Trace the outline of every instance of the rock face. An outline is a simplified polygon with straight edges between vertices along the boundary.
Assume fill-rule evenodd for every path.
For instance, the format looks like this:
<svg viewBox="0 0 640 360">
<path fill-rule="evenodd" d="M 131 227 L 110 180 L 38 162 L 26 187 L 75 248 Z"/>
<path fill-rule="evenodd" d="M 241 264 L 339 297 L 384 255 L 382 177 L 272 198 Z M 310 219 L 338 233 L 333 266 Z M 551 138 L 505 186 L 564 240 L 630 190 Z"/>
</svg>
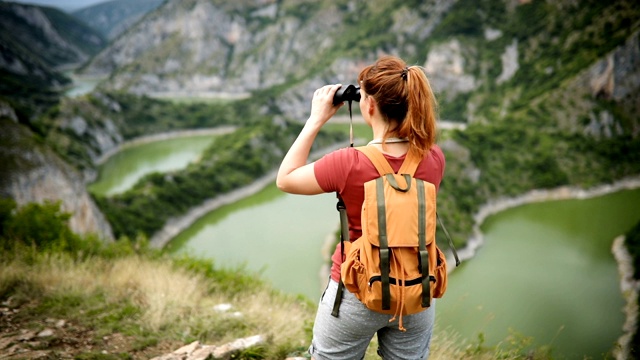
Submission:
<svg viewBox="0 0 640 360">
<path fill-rule="evenodd" d="M 331 82 L 352 83 L 363 66 L 373 61 L 383 50 L 373 47 L 355 59 L 343 55 L 348 33 L 344 26 L 361 12 L 385 12 L 391 5 L 362 3 L 343 6 L 327 1 L 320 2 L 318 6 L 307 4 L 302 6 L 296 1 L 277 1 L 253 0 L 237 3 L 214 0 L 170 0 L 131 29 L 94 58 L 83 71 L 88 74 L 110 74 L 110 79 L 104 88 L 154 96 L 188 96 L 234 98 L 247 96 L 252 91 L 266 89 L 287 83 L 284 93 L 275 100 L 278 109 L 294 118 L 302 118 L 307 115 L 309 97 L 316 88 Z M 396 37 L 396 41 L 385 53 L 417 53 L 416 41 L 424 42 L 455 0 L 422 2 L 418 5 L 394 5 L 390 26 Z"/>
<path fill-rule="evenodd" d="M 277 5 L 271 2 L 256 2 L 256 6 L 246 6 L 244 10 L 230 9 L 233 5 L 205 0 L 186 0 L 182 1 L 168 1 L 160 10 L 149 15 L 125 36 L 118 39 L 90 63 L 85 72 L 90 73 L 110 74 L 115 71 L 109 86 L 115 89 L 124 89 L 136 94 L 167 93 L 188 95 L 209 92 L 224 94 L 244 94 L 248 91 L 283 83 L 283 74 L 294 76 L 306 73 L 309 65 L 320 61 L 315 55 L 332 46 L 343 15 L 333 8 L 314 15 L 316 19 L 303 25 L 298 17 L 288 16 L 274 20 L 280 14 Z"/>
<path fill-rule="evenodd" d="M 632 137 L 638 137 L 640 133 L 640 119 L 637 115 L 640 111 L 640 99 L 637 95 L 640 91 L 640 32 L 635 32 L 626 42 L 590 66 L 569 82 L 566 89 L 562 91 L 551 91 L 545 101 L 553 106 L 560 130 L 576 132 L 597 138 L 608 138 L 630 132 Z M 593 99 L 603 99 L 618 104 L 618 117 L 623 116 L 627 118 L 626 125 L 628 129 L 623 129 L 609 109 L 597 107 Z M 587 119 L 579 117 L 585 113 L 589 114 Z"/>
<path fill-rule="evenodd" d="M 6 197 L 13 198 L 19 206 L 31 202 L 41 202 L 48 200 L 61 202 L 61 210 L 72 214 L 69 224 L 73 231 L 80 234 L 96 234 L 105 240 L 113 240 L 113 236 L 110 226 L 86 190 L 84 181 L 80 175 L 48 148 L 37 142 L 29 130 L 9 119 L 0 119 L 2 130 L 0 134 L 0 197 Z"/>
<path fill-rule="evenodd" d="M 470 56 L 464 56 L 463 52 L 474 51 L 468 47 L 464 49 L 456 38 L 445 43 L 439 44 L 430 51 L 426 62 L 424 66 L 425 70 L 431 81 L 431 86 L 446 93 L 448 98 L 452 98 L 461 93 L 467 93 L 475 89 L 477 85 L 477 81 L 473 75 L 469 74 L 466 68 L 466 58 Z"/>
</svg>

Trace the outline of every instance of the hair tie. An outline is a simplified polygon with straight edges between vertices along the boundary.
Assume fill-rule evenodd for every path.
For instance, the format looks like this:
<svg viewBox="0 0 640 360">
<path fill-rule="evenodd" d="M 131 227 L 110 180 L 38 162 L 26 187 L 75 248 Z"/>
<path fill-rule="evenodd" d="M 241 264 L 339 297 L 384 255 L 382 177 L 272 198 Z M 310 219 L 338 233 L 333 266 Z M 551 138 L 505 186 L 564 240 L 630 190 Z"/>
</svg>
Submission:
<svg viewBox="0 0 640 360">
<path fill-rule="evenodd" d="M 401 75 L 402 79 L 406 81 L 407 80 L 407 76 L 409 69 L 409 67 L 405 67 L 402 71 L 402 74 Z"/>
</svg>

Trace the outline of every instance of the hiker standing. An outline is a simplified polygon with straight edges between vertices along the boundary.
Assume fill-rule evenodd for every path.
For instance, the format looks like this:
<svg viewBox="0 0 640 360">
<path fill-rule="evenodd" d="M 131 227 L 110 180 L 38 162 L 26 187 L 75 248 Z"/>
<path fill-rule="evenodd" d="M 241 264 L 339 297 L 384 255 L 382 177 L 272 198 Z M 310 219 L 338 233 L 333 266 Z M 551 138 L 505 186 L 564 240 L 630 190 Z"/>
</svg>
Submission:
<svg viewBox="0 0 640 360">
<path fill-rule="evenodd" d="M 367 144 L 382 153 L 394 172 L 398 172 L 408 154 L 419 161 L 414 177 L 435 185 L 436 191 L 444 174 L 445 159 L 441 149 L 435 144 L 436 132 L 436 101 L 426 76 L 421 67 L 408 65 L 397 57 L 385 56 L 362 70 L 357 78 L 360 94 L 359 105 L 364 121 L 372 128 L 373 140 Z M 312 342 L 309 351 L 314 359 L 362 359 L 374 334 L 378 335 L 378 353 L 385 359 L 427 359 L 435 318 L 435 300 L 431 299 L 430 306 L 416 313 L 399 316 L 370 310 L 352 292 L 346 291 L 336 297 L 342 287 L 341 278 L 341 266 L 344 260 L 344 252 L 339 243 L 332 257 L 331 278 L 320 301 L 314 325 Z M 363 152 L 351 147 L 331 152 L 315 162 L 307 164 L 310 149 L 321 127 L 335 114 L 342 104 L 333 105 L 334 95 L 342 86 L 338 84 L 325 86 L 316 90 L 313 96 L 310 116 L 297 138 L 282 161 L 277 177 L 277 187 L 287 193 L 310 195 L 336 191 L 346 206 L 348 225 L 348 239 L 355 240 L 362 236 L 361 211 L 364 198 L 364 183 L 380 177 L 379 171 Z M 338 317 L 333 309 L 335 298 L 341 299 Z"/>
</svg>

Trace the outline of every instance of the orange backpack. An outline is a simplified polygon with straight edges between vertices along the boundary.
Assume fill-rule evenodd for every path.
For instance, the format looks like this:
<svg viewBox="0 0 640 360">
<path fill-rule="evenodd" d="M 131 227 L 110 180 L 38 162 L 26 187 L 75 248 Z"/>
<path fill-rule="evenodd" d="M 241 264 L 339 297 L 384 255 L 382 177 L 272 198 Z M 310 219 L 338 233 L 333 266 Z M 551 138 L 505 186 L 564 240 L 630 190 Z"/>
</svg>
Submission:
<svg viewBox="0 0 640 360">
<path fill-rule="evenodd" d="M 445 256 L 436 244 L 436 190 L 433 184 L 413 177 L 421 159 L 408 154 L 398 173 L 394 172 L 382 153 L 372 146 L 356 148 L 372 161 L 381 176 L 364 184 L 365 194 L 361 212 L 362 236 L 354 242 L 344 241 L 344 215 L 341 209 L 343 235 L 342 244 L 346 258 L 341 267 L 341 283 L 334 307 L 334 316 L 337 316 L 343 285 L 371 310 L 394 315 L 390 322 L 399 317 L 399 328 L 403 331 L 402 316 L 423 311 L 431 305 L 432 298 L 441 298 L 447 289 L 447 266 Z M 450 244 L 458 266 L 459 260 L 449 237 Z"/>
</svg>

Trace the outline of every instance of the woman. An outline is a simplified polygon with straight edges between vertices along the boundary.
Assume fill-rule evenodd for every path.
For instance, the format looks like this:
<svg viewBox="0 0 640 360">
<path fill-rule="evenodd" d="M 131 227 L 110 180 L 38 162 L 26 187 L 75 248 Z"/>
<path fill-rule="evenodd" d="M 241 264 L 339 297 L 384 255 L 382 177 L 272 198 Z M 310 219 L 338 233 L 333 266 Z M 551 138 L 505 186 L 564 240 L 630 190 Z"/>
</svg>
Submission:
<svg viewBox="0 0 640 360">
<path fill-rule="evenodd" d="M 435 143 L 436 131 L 436 101 L 427 79 L 421 68 L 416 66 L 407 67 L 398 57 L 386 56 L 361 71 L 358 80 L 361 90 L 360 109 L 365 122 L 372 128 L 373 140 L 368 144 L 382 152 L 394 170 L 398 171 L 409 151 L 421 156 L 422 160 L 414 176 L 432 183 L 438 188 L 444 173 L 445 161 L 442 151 Z M 390 322 L 394 316 L 374 312 L 365 307 L 352 293 L 344 291 L 339 317 L 333 317 L 331 313 L 340 278 L 340 267 L 343 261 L 339 244 L 332 257 L 331 279 L 320 302 L 313 330 L 313 339 L 309 351 L 314 359 L 362 359 L 373 335 L 377 333 L 379 345 L 378 352 L 384 359 L 427 359 L 429 352 L 429 347 L 435 316 L 435 300 L 426 311 L 405 316 L 403 320 L 406 331 L 399 330 L 397 320 Z M 364 183 L 379 176 L 378 171 L 365 155 L 353 148 L 346 148 L 332 152 L 315 162 L 307 164 L 307 159 L 314 140 L 322 126 L 341 108 L 332 104 L 334 94 L 342 85 L 326 85 L 315 91 L 312 101 L 311 114 L 301 132 L 282 161 L 277 177 L 277 188 L 289 193 L 309 195 L 330 192 L 338 192 L 347 206 L 350 239 L 358 239 L 361 235 L 360 212 L 364 197 Z"/>
</svg>

